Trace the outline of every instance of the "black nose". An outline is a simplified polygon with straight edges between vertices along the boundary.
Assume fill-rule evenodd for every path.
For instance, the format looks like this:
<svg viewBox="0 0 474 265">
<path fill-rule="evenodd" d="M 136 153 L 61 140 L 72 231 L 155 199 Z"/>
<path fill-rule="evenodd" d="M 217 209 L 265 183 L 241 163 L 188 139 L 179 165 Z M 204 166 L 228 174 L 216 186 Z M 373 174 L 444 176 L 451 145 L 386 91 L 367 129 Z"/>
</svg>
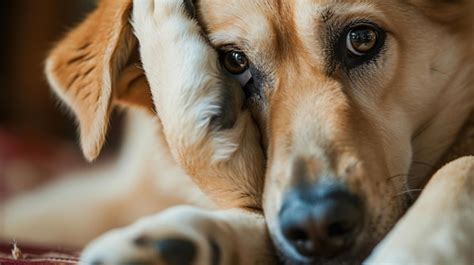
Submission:
<svg viewBox="0 0 474 265">
<path fill-rule="evenodd" d="M 287 195 L 285 199 L 279 216 L 282 233 L 289 244 L 298 252 L 302 255 L 309 258 L 318 257 L 330 258 L 349 248 L 354 241 L 363 223 L 364 212 L 361 200 L 342 186 L 336 185 L 325 185 L 307 186 L 308 185 L 296 188 Z"/>
</svg>

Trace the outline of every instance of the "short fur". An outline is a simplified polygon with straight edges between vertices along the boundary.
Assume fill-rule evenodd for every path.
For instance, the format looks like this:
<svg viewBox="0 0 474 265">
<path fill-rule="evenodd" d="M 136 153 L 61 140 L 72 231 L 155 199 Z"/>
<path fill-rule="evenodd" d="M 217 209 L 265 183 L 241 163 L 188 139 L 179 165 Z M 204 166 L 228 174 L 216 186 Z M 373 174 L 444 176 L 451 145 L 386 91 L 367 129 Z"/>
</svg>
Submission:
<svg viewBox="0 0 474 265">
<path fill-rule="evenodd" d="M 199 247 L 195 264 L 211 264 L 216 257 L 215 244 L 219 250 L 220 264 L 274 264 L 276 259 L 265 229 L 266 224 L 271 238 L 285 264 L 311 264 L 281 244 L 278 215 L 283 195 L 300 180 L 312 183 L 328 180 L 341 182 L 363 198 L 369 209 L 367 224 L 352 250 L 331 260 L 322 260 L 322 264 L 344 264 L 363 261 L 378 244 L 366 264 L 387 262 L 443 264 L 450 263 L 469 264 L 473 263 L 469 248 L 474 238 L 468 231 L 473 230 L 474 158 L 467 156 L 445 166 L 434 175 L 411 210 L 399 221 L 407 209 L 410 191 L 421 187 L 439 167 L 425 167 L 438 163 L 454 141 L 474 109 L 472 24 L 473 10 L 470 1 L 413 0 L 407 1 L 366 0 L 362 1 L 310 0 L 287 1 L 249 0 L 242 1 L 202 0 L 195 2 L 196 18 L 188 13 L 190 3 L 174 0 L 102 0 L 94 13 L 56 45 L 46 62 L 46 73 L 54 91 L 75 114 L 79 123 L 82 148 L 87 159 L 95 160 L 104 142 L 109 116 L 114 106 L 125 107 L 130 113 L 125 145 L 117 162 L 105 169 L 84 173 L 90 177 L 72 179 L 10 201 L 2 210 L 5 214 L 2 236 L 82 245 L 111 228 L 128 224 L 141 217 L 178 204 L 190 204 L 197 207 L 177 207 L 139 221 L 128 227 L 106 233 L 87 247 L 82 257 L 85 264 L 97 261 L 113 264 L 126 261 L 162 262 L 150 248 L 131 244 L 143 236 L 157 241 L 169 238 L 187 238 Z M 381 25 L 388 33 L 385 49 L 376 62 L 349 72 L 338 64 L 330 44 L 339 29 L 351 21 L 363 18 Z M 219 63 L 216 48 L 230 44 L 242 50 L 252 62 L 255 87 L 247 99 L 236 81 L 226 75 Z M 62 221 L 50 216 L 60 216 L 67 212 Z"/>
</svg>

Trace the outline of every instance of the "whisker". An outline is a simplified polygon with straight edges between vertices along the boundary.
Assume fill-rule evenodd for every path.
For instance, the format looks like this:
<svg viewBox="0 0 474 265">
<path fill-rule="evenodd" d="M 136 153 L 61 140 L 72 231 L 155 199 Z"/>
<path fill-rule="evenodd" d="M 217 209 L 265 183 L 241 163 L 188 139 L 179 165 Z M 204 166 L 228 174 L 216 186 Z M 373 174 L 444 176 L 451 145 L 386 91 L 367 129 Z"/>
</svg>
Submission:
<svg viewBox="0 0 474 265">
<path fill-rule="evenodd" d="M 401 177 L 406 177 L 410 175 L 407 174 L 395 174 L 397 175 L 393 175 L 387 178 L 387 180 L 390 180 L 394 178 Z"/>
<path fill-rule="evenodd" d="M 413 164 L 419 165 L 427 167 L 431 169 L 435 167 L 434 166 L 426 162 L 420 161 L 412 161 L 412 165 Z M 391 176 L 387 178 L 387 180 L 391 180 L 391 179 L 399 177 L 408 177 L 412 178 L 413 177 L 408 174 L 404 173 L 400 173 L 402 174 L 396 174 Z"/>
<path fill-rule="evenodd" d="M 424 189 L 409 189 L 404 191 L 403 191 L 395 195 L 394 197 L 397 197 L 408 193 L 415 192 L 420 192 Z"/>
</svg>

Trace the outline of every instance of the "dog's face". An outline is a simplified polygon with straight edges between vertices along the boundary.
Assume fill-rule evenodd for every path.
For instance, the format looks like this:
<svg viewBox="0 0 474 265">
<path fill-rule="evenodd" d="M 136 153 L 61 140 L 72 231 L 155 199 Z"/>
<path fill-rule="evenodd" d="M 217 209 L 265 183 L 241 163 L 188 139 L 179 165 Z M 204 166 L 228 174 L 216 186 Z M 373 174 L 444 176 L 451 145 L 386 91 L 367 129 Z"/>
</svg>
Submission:
<svg viewBox="0 0 474 265">
<path fill-rule="evenodd" d="M 433 164 L 453 138 L 471 105 L 465 98 L 472 94 L 472 89 L 463 83 L 469 71 L 459 68 L 463 63 L 463 46 L 461 36 L 454 33 L 453 24 L 444 24 L 424 11 L 429 6 L 432 11 L 443 6 L 436 1 L 333 1 L 327 0 L 267 1 L 263 0 L 233 1 L 203 1 L 199 2 L 200 17 L 213 45 L 224 52 L 223 65 L 240 80 L 248 98 L 248 103 L 263 132 L 268 159 L 264 199 L 264 210 L 270 233 L 276 246 L 289 264 L 311 264 L 322 260 L 337 262 L 362 259 L 393 225 L 407 207 L 409 172 L 416 175 L 415 183 L 431 169 L 416 167 L 413 160 Z M 457 118 L 453 117 L 452 108 L 456 106 L 467 106 Z M 236 56 L 242 64 L 237 70 L 233 67 Z M 460 5 L 442 7 L 450 12 Z M 451 88 L 455 79 L 459 87 Z"/>
</svg>

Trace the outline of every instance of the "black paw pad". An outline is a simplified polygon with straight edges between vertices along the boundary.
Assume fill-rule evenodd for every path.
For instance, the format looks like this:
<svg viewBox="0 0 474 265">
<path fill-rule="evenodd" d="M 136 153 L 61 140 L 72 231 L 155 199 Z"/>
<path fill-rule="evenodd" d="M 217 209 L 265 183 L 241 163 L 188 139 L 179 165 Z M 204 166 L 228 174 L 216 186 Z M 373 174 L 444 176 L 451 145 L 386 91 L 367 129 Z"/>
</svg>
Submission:
<svg viewBox="0 0 474 265">
<path fill-rule="evenodd" d="M 168 265 L 190 265 L 194 260 L 196 256 L 197 249 L 194 243 L 188 240 L 182 239 L 167 239 L 154 242 L 154 248 L 164 262 Z"/>
</svg>

